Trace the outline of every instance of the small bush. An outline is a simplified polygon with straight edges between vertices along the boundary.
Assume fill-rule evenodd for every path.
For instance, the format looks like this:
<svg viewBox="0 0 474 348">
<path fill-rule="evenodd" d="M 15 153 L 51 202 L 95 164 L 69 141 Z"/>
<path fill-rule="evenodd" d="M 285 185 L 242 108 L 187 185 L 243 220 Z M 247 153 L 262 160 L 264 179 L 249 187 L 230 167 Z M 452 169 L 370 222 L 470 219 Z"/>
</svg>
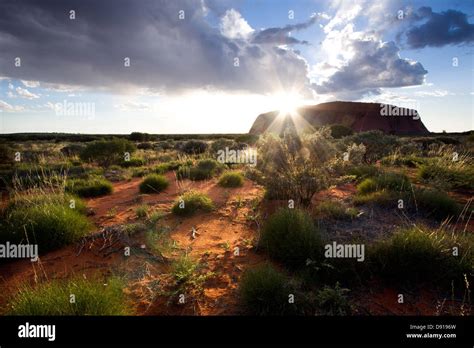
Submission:
<svg viewBox="0 0 474 348">
<path fill-rule="evenodd" d="M 182 166 L 178 169 L 177 174 L 178 179 L 182 180 L 186 178 L 190 179 L 194 181 L 205 180 L 212 178 L 213 176 L 217 174 L 223 169 L 223 165 L 215 160 L 211 159 L 203 159 L 198 162 L 195 166 Z"/>
<path fill-rule="evenodd" d="M 104 179 L 96 177 L 98 178 L 80 179 L 74 179 L 67 181 L 66 186 L 66 191 L 77 195 L 81 197 L 97 197 L 107 195 L 113 193 L 113 188 L 112 184 L 108 181 Z"/>
<path fill-rule="evenodd" d="M 244 180 L 244 179 L 243 175 L 239 172 L 227 172 L 223 174 L 222 175 L 219 180 L 219 185 L 223 187 L 228 187 L 230 188 L 239 187 L 243 186 Z"/>
<path fill-rule="evenodd" d="M 380 131 L 376 130 L 371 131 L 356 133 L 350 136 L 345 137 L 342 141 L 348 145 L 352 143 L 359 144 L 364 144 L 366 148 L 366 152 L 364 156 L 364 160 L 368 163 L 372 163 L 382 158 L 390 153 L 395 147 L 399 141 L 397 137 L 391 135 L 387 135 Z"/>
<path fill-rule="evenodd" d="M 349 168 L 348 173 L 349 175 L 353 175 L 357 177 L 358 179 L 362 179 L 376 176 L 380 174 L 381 173 L 380 169 L 372 165 L 361 165 L 357 166 L 354 166 Z"/>
<path fill-rule="evenodd" d="M 433 163 L 433 164 L 421 166 L 418 171 L 418 176 L 419 178 L 432 183 L 439 188 L 454 189 L 474 189 L 474 168 L 471 166 L 466 166 L 464 167 L 460 166 L 456 167 Z"/>
<path fill-rule="evenodd" d="M 415 189 L 415 195 L 416 203 L 417 207 L 423 211 L 425 215 L 433 217 L 438 220 L 441 220 L 450 217 L 457 216 L 461 210 L 459 204 L 445 193 L 444 192 L 432 189 Z"/>
<path fill-rule="evenodd" d="M 375 180 L 371 178 L 367 178 L 360 183 L 358 184 L 357 189 L 358 194 L 365 194 L 369 193 L 374 192 L 377 190 L 377 184 Z"/>
<path fill-rule="evenodd" d="M 319 290 L 316 296 L 316 300 L 319 308 L 323 315 L 330 315 L 332 316 L 337 315 L 341 316 L 350 315 L 351 311 L 351 307 L 346 294 L 351 290 L 344 288 L 340 287 L 339 283 L 336 283 L 334 287 L 326 286 L 321 290 Z"/>
<path fill-rule="evenodd" d="M 71 316 L 102 315 L 124 315 L 131 314 L 131 310 L 126 303 L 123 291 L 124 283 L 116 278 L 109 279 L 105 285 L 103 281 L 90 281 L 80 278 L 66 281 L 56 280 L 33 287 L 26 285 L 13 297 L 9 304 L 9 310 L 7 314 L 11 315 L 34 316 L 45 316 L 66 315 Z M 71 293 L 75 295 L 75 303 L 71 303 L 70 298 Z"/>
<path fill-rule="evenodd" d="M 86 214 L 87 210 L 86 205 L 83 200 L 75 196 L 70 194 L 54 193 L 34 192 L 29 192 L 25 194 L 18 195 L 11 200 L 8 205 L 5 212 L 7 214 L 15 209 L 36 206 L 41 205 L 54 204 L 61 205 L 65 207 L 73 209 L 81 214 Z"/>
<path fill-rule="evenodd" d="M 241 279 L 239 289 L 241 299 L 245 308 L 248 313 L 256 315 L 282 315 L 287 312 L 288 302 L 287 280 L 285 276 L 269 264 L 264 264 L 246 270 Z"/>
<path fill-rule="evenodd" d="M 316 214 L 321 215 L 326 218 L 343 219 L 351 219 L 356 217 L 358 213 L 358 209 L 350 208 L 345 207 L 342 203 L 335 201 L 326 201 L 319 203 L 315 210 Z"/>
<path fill-rule="evenodd" d="M 378 191 L 370 193 L 358 195 L 354 196 L 353 201 L 354 205 L 360 205 L 371 204 L 384 207 L 395 207 L 397 203 L 397 196 L 390 192 L 386 190 L 381 190 L 383 191 Z"/>
<path fill-rule="evenodd" d="M 60 150 L 62 154 L 63 154 L 66 156 L 77 156 L 84 150 L 85 146 L 81 144 L 70 144 L 65 146 Z"/>
<path fill-rule="evenodd" d="M 156 174 L 149 174 L 151 175 L 147 175 L 140 185 L 139 188 L 140 193 L 158 193 L 164 190 L 168 187 L 169 183 L 166 177 Z"/>
<path fill-rule="evenodd" d="M 180 150 L 187 154 L 199 154 L 203 153 L 207 150 L 208 146 L 206 142 L 198 140 L 189 140 L 182 144 Z"/>
<path fill-rule="evenodd" d="M 172 212 L 177 215 L 184 216 L 193 214 L 198 211 L 210 211 L 214 208 L 212 200 L 206 195 L 202 193 L 193 191 L 189 191 L 180 197 L 175 203 L 172 208 Z"/>
<path fill-rule="evenodd" d="M 331 134 L 332 137 L 336 139 L 339 139 L 343 137 L 348 136 L 353 134 L 353 130 L 350 128 L 340 124 L 335 124 L 330 126 Z"/>
<path fill-rule="evenodd" d="M 434 283 L 443 282 L 448 285 L 453 280 L 462 280 L 465 274 L 471 274 L 474 261 L 472 247 L 461 238 L 457 238 L 447 232 L 414 227 L 400 231 L 387 240 L 378 242 L 370 249 L 369 261 L 374 272 L 399 284 L 426 282 Z M 459 256 L 453 256 L 453 249 L 456 245 L 459 249 Z"/>
<path fill-rule="evenodd" d="M 137 167 L 132 169 L 132 174 L 131 172 L 132 177 L 142 177 L 149 174 L 150 172 L 150 168 L 146 167 Z"/>
<path fill-rule="evenodd" d="M 16 207 L 8 211 L 4 220 L 0 226 L 0 239 L 3 243 L 7 241 L 18 244 L 28 242 L 38 244 L 40 253 L 55 249 L 74 242 L 88 233 L 91 229 L 91 225 L 87 218 L 78 211 L 63 204 L 53 203 L 47 204 L 35 204 L 26 206 Z"/>
<path fill-rule="evenodd" d="M 138 149 L 147 150 L 153 149 L 153 143 L 149 142 L 145 142 L 143 143 L 139 143 L 137 146 Z"/>
<path fill-rule="evenodd" d="M 406 175 L 394 173 L 384 173 L 372 178 L 368 178 L 364 180 L 357 186 L 357 190 L 359 194 L 365 194 L 385 189 L 397 192 L 409 190 L 411 186 L 408 178 Z"/>
<path fill-rule="evenodd" d="M 271 215 L 265 225 L 258 244 L 267 251 L 271 257 L 286 264 L 290 267 L 296 268 L 305 266 L 307 260 L 317 261 L 322 258 L 323 251 L 322 241 L 319 232 L 315 227 L 309 214 L 304 211 L 296 209 L 282 209 Z"/>
<path fill-rule="evenodd" d="M 134 144 L 124 139 L 114 139 L 110 140 L 101 140 L 90 143 L 82 150 L 80 154 L 80 158 L 84 161 L 92 161 L 96 162 L 100 165 L 106 167 L 114 163 L 118 163 L 124 158 L 124 154 L 127 153 L 132 154 L 136 149 Z"/>
<path fill-rule="evenodd" d="M 144 218 L 148 216 L 148 208 L 150 208 L 146 205 L 141 205 L 135 209 L 135 213 L 138 218 Z"/>
<path fill-rule="evenodd" d="M 426 163 L 426 159 L 412 155 L 406 156 L 402 156 L 393 155 L 385 157 L 380 162 L 384 165 L 407 166 L 405 167 L 415 168 L 420 166 Z"/>
<path fill-rule="evenodd" d="M 145 165 L 145 160 L 140 158 L 131 158 L 130 160 L 126 161 L 125 160 L 120 163 L 120 166 L 125 168 L 136 167 L 140 167 L 144 165 Z"/>
</svg>

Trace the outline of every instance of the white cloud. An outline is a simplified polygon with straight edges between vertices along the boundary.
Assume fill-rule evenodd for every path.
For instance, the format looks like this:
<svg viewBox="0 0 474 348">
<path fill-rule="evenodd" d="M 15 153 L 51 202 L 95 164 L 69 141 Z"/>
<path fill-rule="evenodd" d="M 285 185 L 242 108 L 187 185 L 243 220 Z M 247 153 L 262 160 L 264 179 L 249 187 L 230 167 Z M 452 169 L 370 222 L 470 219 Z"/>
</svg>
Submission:
<svg viewBox="0 0 474 348">
<path fill-rule="evenodd" d="M 22 84 L 26 87 L 31 88 L 35 88 L 40 86 L 40 82 L 39 81 L 35 81 L 21 80 Z"/>
<path fill-rule="evenodd" d="M 436 90 L 432 91 L 418 91 L 414 93 L 416 96 L 425 97 L 443 97 L 448 96 L 455 95 L 455 94 L 446 90 Z"/>
<path fill-rule="evenodd" d="M 248 23 L 241 15 L 240 13 L 233 9 L 227 10 L 221 19 L 219 27 L 222 35 L 228 38 L 233 39 L 245 39 L 249 37 L 254 31 L 254 30 Z"/>
<path fill-rule="evenodd" d="M 145 111 L 150 110 L 150 105 L 147 103 L 143 103 L 135 101 L 130 100 L 123 103 L 118 104 L 114 105 L 115 108 L 120 110 L 123 111 Z"/>
<path fill-rule="evenodd" d="M 16 90 L 17 94 L 21 97 L 27 99 L 38 99 L 39 97 L 40 96 L 33 93 L 32 93 L 26 89 L 20 88 L 22 87 L 17 87 Z"/>
<path fill-rule="evenodd" d="M 18 112 L 23 110 L 25 109 L 21 106 L 14 106 L 4 101 L 0 100 L 0 111 L 11 112 Z"/>
</svg>

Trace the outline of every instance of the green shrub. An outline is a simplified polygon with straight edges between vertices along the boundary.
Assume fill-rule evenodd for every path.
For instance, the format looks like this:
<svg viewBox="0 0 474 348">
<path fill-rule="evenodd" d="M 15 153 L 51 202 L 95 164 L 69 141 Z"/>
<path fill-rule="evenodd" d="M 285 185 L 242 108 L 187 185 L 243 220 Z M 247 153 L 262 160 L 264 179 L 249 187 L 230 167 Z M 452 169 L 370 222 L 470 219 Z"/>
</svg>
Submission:
<svg viewBox="0 0 474 348">
<path fill-rule="evenodd" d="M 147 175 L 140 185 L 139 188 L 140 193 L 158 193 L 164 190 L 168 187 L 169 183 L 166 177 L 156 174 L 149 174 L 151 175 Z"/>
<path fill-rule="evenodd" d="M 399 198 L 393 193 L 386 190 L 383 190 L 365 194 L 357 195 L 353 197 L 353 203 L 356 205 L 360 205 L 371 204 L 384 207 L 396 207 L 397 201 Z"/>
<path fill-rule="evenodd" d="M 418 171 L 418 176 L 419 178 L 432 183 L 439 188 L 456 189 L 474 189 L 474 168 L 471 166 L 451 166 L 433 163 L 432 164 L 421 166 Z"/>
<path fill-rule="evenodd" d="M 97 163 L 102 166 L 106 167 L 114 163 L 120 163 L 124 159 L 125 153 L 132 154 L 136 149 L 134 144 L 124 139 L 116 139 L 118 138 L 110 140 L 103 140 L 95 141 L 90 143 L 82 150 L 80 154 L 80 158 L 84 161 L 92 161 Z"/>
<path fill-rule="evenodd" d="M 177 177 L 181 180 L 187 178 L 196 181 L 209 179 L 217 174 L 222 170 L 224 166 L 220 163 L 215 160 L 211 159 L 203 159 L 198 162 L 195 166 L 182 166 L 178 169 L 177 173 Z"/>
<path fill-rule="evenodd" d="M 161 163 L 159 165 L 154 168 L 154 171 L 159 174 L 163 174 L 169 171 L 173 171 L 178 170 L 182 167 L 188 167 L 192 165 L 192 161 L 171 161 L 167 162 Z"/>
<path fill-rule="evenodd" d="M 55 249 L 74 242 L 88 233 L 92 227 L 87 218 L 75 209 L 74 210 L 63 204 L 51 203 L 17 207 L 8 211 L 4 220 L 0 226 L 0 240 L 3 244 L 7 241 L 18 244 L 28 242 L 38 244 L 40 253 Z"/>
<path fill-rule="evenodd" d="M 150 168 L 146 167 L 136 167 L 138 168 L 133 168 L 131 173 L 132 177 L 142 177 L 150 173 Z"/>
<path fill-rule="evenodd" d="M 207 150 L 208 146 L 206 142 L 198 140 L 188 140 L 181 146 L 180 150 L 187 154 L 199 154 L 203 153 Z"/>
<path fill-rule="evenodd" d="M 366 178 L 368 179 L 364 179 L 362 182 L 358 184 L 357 189 L 357 193 L 360 194 L 365 194 L 377 191 L 377 185 L 376 181 L 372 178 Z"/>
<path fill-rule="evenodd" d="M 373 192 L 384 189 L 397 192 L 409 190 L 411 187 L 410 182 L 407 176 L 402 174 L 394 173 L 384 173 L 372 178 L 368 178 L 364 180 L 357 186 L 357 190 L 359 194 L 365 194 Z"/>
<path fill-rule="evenodd" d="M 335 201 L 325 201 L 318 204 L 315 210 L 316 214 L 320 215 L 326 218 L 343 219 L 351 219 L 356 217 L 358 213 L 358 209 L 350 208 L 345 207 L 342 203 Z"/>
<path fill-rule="evenodd" d="M 287 280 L 285 276 L 269 264 L 264 264 L 246 270 L 241 279 L 239 287 L 240 297 L 247 312 L 254 315 L 284 315 L 288 310 L 288 299 Z"/>
<path fill-rule="evenodd" d="M 399 192 L 402 191 L 407 191 L 411 189 L 411 186 L 409 178 L 406 175 L 397 173 L 385 173 L 380 175 L 375 178 L 377 186 L 381 188 Z"/>
<path fill-rule="evenodd" d="M 349 168 L 348 173 L 349 175 L 353 175 L 357 177 L 358 179 L 362 179 L 372 177 L 379 175 L 382 172 L 379 168 L 372 165 L 360 165 L 358 166 L 354 166 Z"/>
<path fill-rule="evenodd" d="M 288 266 L 293 268 L 297 268 L 305 266 L 307 260 L 316 261 L 322 259 L 323 250 L 322 241 L 319 232 L 315 227 L 309 214 L 304 211 L 297 209 L 281 209 L 270 216 L 262 232 L 259 242 L 259 246 L 265 249 L 269 254 L 273 258 L 284 263 Z"/>
<path fill-rule="evenodd" d="M 399 284 L 427 282 L 435 284 L 442 282 L 449 285 L 452 280 L 462 281 L 464 274 L 471 274 L 474 260 L 473 258 L 472 243 L 468 243 L 464 238 L 457 237 L 449 232 L 432 230 L 425 228 L 414 227 L 399 231 L 387 240 L 378 242 L 370 248 L 369 259 L 371 267 L 375 273 Z M 453 249 L 456 245 L 459 249 L 459 256 L 453 256 Z"/>
<path fill-rule="evenodd" d="M 363 132 L 356 133 L 343 139 L 344 144 L 349 145 L 352 143 L 359 144 L 364 144 L 366 148 L 366 152 L 364 158 L 367 163 L 372 163 L 382 158 L 392 152 L 399 141 L 396 137 L 391 135 L 387 135 L 380 131 L 376 130 L 371 131 Z"/>
<path fill-rule="evenodd" d="M 338 139 L 342 138 L 343 137 L 348 136 L 353 134 L 353 130 L 350 128 L 346 126 L 339 124 L 335 124 L 330 126 L 331 134 L 333 138 Z"/>
<path fill-rule="evenodd" d="M 267 199 L 292 199 L 305 206 L 309 206 L 315 193 L 327 187 L 330 182 L 329 163 L 335 156 L 336 150 L 328 131 L 323 129 L 310 134 L 301 135 L 294 132 L 285 132 L 283 139 L 267 133 L 259 139 L 258 152 L 260 156 L 256 168 L 263 174 L 262 180 L 266 190 L 265 195 Z"/>
<path fill-rule="evenodd" d="M 420 166 L 426 163 L 426 159 L 412 155 L 404 156 L 395 155 L 391 155 L 391 156 L 384 157 L 380 162 L 384 165 L 407 166 L 405 167 L 415 168 Z"/>
<path fill-rule="evenodd" d="M 199 264 L 191 259 L 189 256 L 185 255 L 173 262 L 171 266 L 172 270 L 171 271 L 173 276 L 175 280 L 178 284 L 187 282 L 193 277 L 198 268 Z"/>
<path fill-rule="evenodd" d="M 416 206 L 425 213 L 424 215 L 432 217 L 438 220 L 442 220 L 448 217 L 455 217 L 460 213 L 461 209 L 458 203 L 450 197 L 444 192 L 432 189 L 416 189 L 415 193 Z M 412 206 L 415 204 L 413 201 Z"/>
<path fill-rule="evenodd" d="M 239 187 L 243 186 L 244 180 L 244 179 L 243 175 L 239 172 L 231 171 L 233 172 L 227 172 L 221 175 L 219 182 L 218 182 L 220 186 L 225 187 L 231 187 L 229 188 Z"/>
<path fill-rule="evenodd" d="M 60 315 L 75 316 L 98 315 L 102 316 L 109 315 L 125 315 L 133 313 L 126 302 L 123 292 L 124 283 L 116 278 L 110 278 L 104 285 L 104 281 L 88 280 L 78 278 L 70 281 L 56 280 L 41 284 L 35 287 L 24 285 L 9 303 L 9 310 L 7 314 L 11 315 L 34 316 L 53 316 Z M 75 294 L 75 302 L 71 303 L 70 298 L 71 294 Z"/>
<path fill-rule="evenodd" d="M 126 161 L 125 160 L 120 163 L 120 166 L 125 168 L 136 167 L 140 167 L 144 165 L 145 165 L 145 160 L 141 158 L 131 158 L 130 160 Z"/>
<path fill-rule="evenodd" d="M 77 156 L 84 150 L 85 146 L 82 144 L 70 144 L 65 146 L 60 150 L 62 154 L 63 154 L 66 156 Z"/>
<path fill-rule="evenodd" d="M 339 283 L 336 283 L 334 287 L 326 286 L 323 289 L 319 290 L 316 296 L 316 301 L 320 310 L 322 315 L 330 315 L 332 316 L 337 315 L 341 316 L 350 315 L 351 311 L 351 307 L 346 294 L 351 290 L 345 288 L 341 288 Z"/>
<path fill-rule="evenodd" d="M 15 154 L 14 156 L 15 151 L 9 146 L 5 144 L 0 144 L 0 163 L 5 164 L 10 164 L 14 162 Z"/>
<path fill-rule="evenodd" d="M 143 143 L 139 143 L 137 146 L 138 149 L 146 150 L 150 150 L 154 148 L 153 143 L 149 142 L 145 142 Z"/>
<path fill-rule="evenodd" d="M 172 212 L 177 215 L 184 216 L 193 214 L 197 211 L 210 211 L 214 208 L 212 200 L 208 196 L 203 193 L 193 191 L 189 191 L 181 196 L 175 203 L 172 208 Z"/>
<path fill-rule="evenodd" d="M 11 200 L 8 204 L 5 213 L 9 214 L 7 213 L 16 209 L 35 206 L 42 205 L 52 204 L 61 205 L 67 208 L 75 209 L 78 212 L 82 214 L 87 214 L 87 209 L 86 205 L 82 199 L 71 194 L 55 193 L 33 192 L 29 192 L 25 194 L 18 195 Z"/>
<path fill-rule="evenodd" d="M 148 208 L 150 208 L 146 205 L 141 205 L 135 209 L 135 213 L 138 218 L 144 218 L 148 216 Z"/>
<path fill-rule="evenodd" d="M 68 180 L 65 187 L 66 191 L 77 195 L 81 197 L 97 197 L 107 195 L 113 193 L 113 188 L 112 184 L 108 181 L 102 178 L 97 177 L 93 177 L 88 179 L 76 179 Z"/>
<path fill-rule="evenodd" d="M 138 141 L 140 142 L 147 141 L 151 140 L 151 136 L 147 133 L 136 132 L 132 132 L 128 137 L 130 141 Z"/>
</svg>

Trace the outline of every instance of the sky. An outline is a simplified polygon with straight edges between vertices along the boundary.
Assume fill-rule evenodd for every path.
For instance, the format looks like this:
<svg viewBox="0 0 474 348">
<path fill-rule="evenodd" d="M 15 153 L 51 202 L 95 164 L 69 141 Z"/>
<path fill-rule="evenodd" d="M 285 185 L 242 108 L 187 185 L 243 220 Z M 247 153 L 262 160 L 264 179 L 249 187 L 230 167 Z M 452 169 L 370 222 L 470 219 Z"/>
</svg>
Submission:
<svg viewBox="0 0 474 348">
<path fill-rule="evenodd" d="M 0 133 L 35 132 L 50 132 L 126 134 L 135 131 L 162 134 L 247 133 L 258 114 L 269 111 L 338 100 L 388 103 L 416 109 L 430 132 L 474 130 L 474 0 L 435 1 L 365 0 L 168 0 L 0 0 Z"/>
</svg>

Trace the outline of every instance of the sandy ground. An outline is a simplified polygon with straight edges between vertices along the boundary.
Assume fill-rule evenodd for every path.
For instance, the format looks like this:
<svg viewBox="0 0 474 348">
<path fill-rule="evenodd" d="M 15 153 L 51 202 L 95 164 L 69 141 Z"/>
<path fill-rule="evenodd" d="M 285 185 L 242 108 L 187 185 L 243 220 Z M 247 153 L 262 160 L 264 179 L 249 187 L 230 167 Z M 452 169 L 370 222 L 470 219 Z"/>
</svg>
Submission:
<svg viewBox="0 0 474 348">
<path fill-rule="evenodd" d="M 33 283 L 58 278 L 69 278 L 73 276 L 106 278 L 111 275 L 122 275 L 129 281 L 125 292 L 129 295 L 138 315 L 226 315 L 241 314 L 241 309 L 238 303 L 238 287 L 240 276 L 247 269 L 267 260 L 263 254 L 257 253 L 253 245 L 258 235 L 258 226 L 249 218 L 254 214 L 253 209 L 263 194 L 263 188 L 246 179 L 244 187 L 233 189 L 220 188 L 216 183 L 216 179 L 199 182 L 177 182 L 174 173 L 168 173 L 169 186 L 163 193 L 144 195 L 139 193 L 140 178 L 114 183 L 114 191 L 111 195 L 87 200 L 88 207 L 91 211 L 90 219 L 95 223 L 98 231 L 129 223 L 140 222 L 135 213 L 136 207 L 146 204 L 150 211 L 161 211 L 164 215 L 160 223 L 170 228 L 170 237 L 178 247 L 165 255 L 168 262 L 185 253 L 202 265 L 201 273 L 211 272 L 212 276 L 206 280 L 200 293 L 189 293 L 184 304 L 179 304 L 174 300 L 160 293 L 170 285 L 170 264 L 156 259 L 152 252 L 144 248 L 146 241 L 141 233 L 128 240 L 119 240 L 109 247 L 104 247 L 108 241 L 100 238 L 91 242 L 69 246 L 43 255 L 38 263 L 23 260 L 0 264 L 0 306 L 4 305 L 23 282 Z M 398 290 L 376 285 L 350 293 L 356 308 L 356 314 L 368 315 L 437 315 L 439 308 L 449 308 L 449 300 L 441 303 L 434 293 L 426 290 L 406 296 L 406 304 L 402 306 L 397 302 Z M 335 223 L 330 231 L 336 239 L 343 239 L 362 230 L 363 236 L 371 237 L 392 229 L 398 222 L 400 218 L 377 213 L 375 217 L 367 215 L 361 219 L 340 225 Z M 191 189 L 200 191 L 209 195 L 216 207 L 214 211 L 183 218 L 176 217 L 169 212 L 173 203 L 182 193 Z M 336 199 L 347 203 L 355 192 L 355 185 L 348 184 L 320 192 L 313 199 L 314 204 L 329 199 Z M 280 206 L 287 206 L 287 201 L 273 201 L 260 208 L 263 221 Z M 132 246 L 132 255 L 127 257 L 122 254 L 124 246 Z M 197 232 L 196 237 L 192 238 L 193 227 Z"/>
</svg>

